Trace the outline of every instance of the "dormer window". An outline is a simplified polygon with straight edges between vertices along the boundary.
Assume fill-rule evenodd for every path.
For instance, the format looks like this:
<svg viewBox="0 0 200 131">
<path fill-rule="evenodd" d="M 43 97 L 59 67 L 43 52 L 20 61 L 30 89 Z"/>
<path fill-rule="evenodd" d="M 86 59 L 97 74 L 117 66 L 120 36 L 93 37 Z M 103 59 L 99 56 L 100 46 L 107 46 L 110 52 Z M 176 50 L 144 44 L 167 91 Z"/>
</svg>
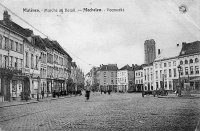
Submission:
<svg viewBox="0 0 200 131">
<path fill-rule="evenodd" d="M 181 54 L 184 55 L 185 53 L 185 51 L 182 51 Z"/>
<path fill-rule="evenodd" d="M 190 59 L 190 63 L 193 63 L 193 61 L 194 60 Z"/>
<path fill-rule="evenodd" d="M 195 58 L 195 63 L 198 63 L 199 61 L 199 59 L 197 58 Z"/>
<path fill-rule="evenodd" d="M 188 60 L 185 60 L 185 64 L 188 64 Z"/>
<path fill-rule="evenodd" d="M 184 64 L 183 63 L 182 59 L 180 62 L 180 65 Z"/>
</svg>

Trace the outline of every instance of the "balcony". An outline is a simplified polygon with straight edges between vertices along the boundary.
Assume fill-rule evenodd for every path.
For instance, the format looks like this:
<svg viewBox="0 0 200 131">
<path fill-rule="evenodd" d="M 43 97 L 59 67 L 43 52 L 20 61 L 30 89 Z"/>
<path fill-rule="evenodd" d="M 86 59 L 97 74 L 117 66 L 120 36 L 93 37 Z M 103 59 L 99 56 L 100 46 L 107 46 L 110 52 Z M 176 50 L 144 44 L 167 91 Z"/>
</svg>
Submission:
<svg viewBox="0 0 200 131">
<path fill-rule="evenodd" d="M 20 69 L 19 69 L 12 67 L 0 67 L 0 73 L 5 75 L 12 74 L 22 74 L 22 70 Z"/>
</svg>

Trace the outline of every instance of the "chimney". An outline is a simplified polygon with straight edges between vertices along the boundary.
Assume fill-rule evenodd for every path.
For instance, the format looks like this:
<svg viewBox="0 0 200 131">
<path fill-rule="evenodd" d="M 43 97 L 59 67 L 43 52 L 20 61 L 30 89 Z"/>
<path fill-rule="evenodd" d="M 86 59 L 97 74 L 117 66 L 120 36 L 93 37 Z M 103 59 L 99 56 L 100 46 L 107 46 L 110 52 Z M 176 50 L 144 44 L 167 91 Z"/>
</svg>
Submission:
<svg viewBox="0 0 200 131">
<path fill-rule="evenodd" d="M 134 70 L 135 65 L 133 63 L 132 66 L 132 70 Z"/>
<path fill-rule="evenodd" d="M 179 44 L 177 44 L 177 47 L 179 47 Z"/>
<path fill-rule="evenodd" d="M 3 20 L 8 21 L 10 21 L 10 14 L 9 16 L 8 11 L 4 11 L 3 16 Z"/>
<path fill-rule="evenodd" d="M 160 55 L 160 49 L 158 49 L 158 55 Z"/>
</svg>

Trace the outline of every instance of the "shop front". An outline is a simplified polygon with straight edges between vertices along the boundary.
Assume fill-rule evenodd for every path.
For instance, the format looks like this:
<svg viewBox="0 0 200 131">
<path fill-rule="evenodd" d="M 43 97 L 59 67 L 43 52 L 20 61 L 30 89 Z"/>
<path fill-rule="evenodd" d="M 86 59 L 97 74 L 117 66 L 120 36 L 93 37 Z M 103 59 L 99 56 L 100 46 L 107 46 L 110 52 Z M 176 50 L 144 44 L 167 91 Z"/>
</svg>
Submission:
<svg viewBox="0 0 200 131">
<path fill-rule="evenodd" d="M 24 78 L 26 77 L 22 75 L 22 71 L 20 70 L 18 70 L 10 68 L 0 68 L 0 95 L 2 99 L 2 101 L 10 101 L 15 100 L 21 96 L 21 92 L 23 92 Z"/>
</svg>

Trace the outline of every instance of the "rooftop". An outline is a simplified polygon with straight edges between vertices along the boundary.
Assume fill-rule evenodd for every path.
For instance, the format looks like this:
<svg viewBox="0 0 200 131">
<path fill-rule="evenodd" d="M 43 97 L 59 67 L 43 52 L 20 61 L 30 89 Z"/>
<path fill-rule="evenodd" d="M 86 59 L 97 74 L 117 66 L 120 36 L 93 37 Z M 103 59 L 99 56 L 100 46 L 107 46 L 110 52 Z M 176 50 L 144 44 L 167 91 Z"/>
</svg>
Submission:
<svg viewBox="0 0 200 131">
<path fill-rule="evenodd" d="M 132 66 L 131 68 L 128 64 L 126 65 L 119 70 L 124 70 L 133 71 L 133 70 Z"/>
<path fill-rule="evenodd" d="M 115 64 L 102 65 L 104 64 L 101 65 L 99 70 L 102 71 L 117 71 L 118 69 L 117 65 Z"/>
<path fill-rule="evenodd" d="M 171 58 L 178 57 L 180 53 L 182 47 L 178 44 L 176 46 L 163 49 L 160 50 L 160 54 L 158 54 L 155 60 L 156 61 L 167 59 Z"/>
<path fill-rule="evenodd" d="M 188 55 L 198 53 L 200 53 L 200 41 L 194 41 L 196 42 L 187 43 L 183 43 L 183 45 L 182 49 L 180 53 L 180 56 Z"/>
</svg>

